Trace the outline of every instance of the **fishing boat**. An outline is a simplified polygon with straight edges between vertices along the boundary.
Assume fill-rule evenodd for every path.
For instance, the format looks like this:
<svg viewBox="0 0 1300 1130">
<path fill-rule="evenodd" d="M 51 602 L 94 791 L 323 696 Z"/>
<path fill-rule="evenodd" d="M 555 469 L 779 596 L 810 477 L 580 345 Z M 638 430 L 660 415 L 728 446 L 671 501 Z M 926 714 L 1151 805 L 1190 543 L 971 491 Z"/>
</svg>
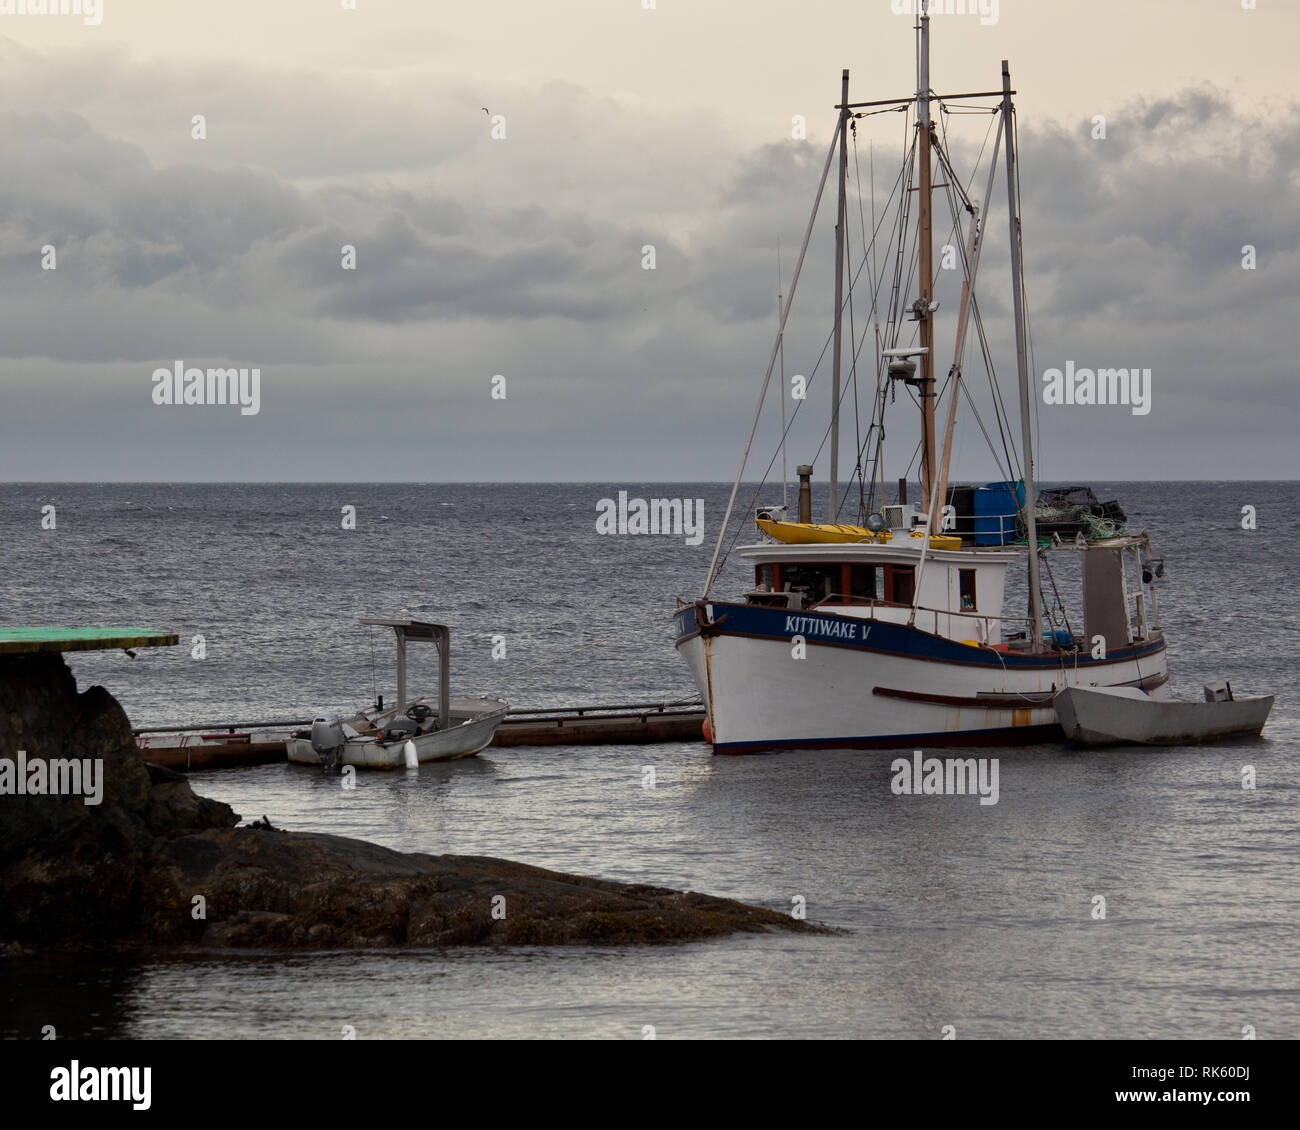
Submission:
<svg viewBox="0 0 1300 1130">
<path fill-rule="evenodd" d="M 1186 745 L 1226 739 L 1260 736 L 1273 704 L 1274 696 L 1235 696 L 1229 682 L 1207 683 L 1203 701 L 1157 700 L 1136 689 L 1073 686 L 1060 691 L 1053 702 L 1066 739 L 1075 744 L 1090 746 L 1121 744 L 1134 745 Z"/>
<path fill-rule="evenodd" d="M 1145 532 L 1079 506 L 1072 537 L 1039 530 L 1023 260 L 1016 121 L 1009 67 L 1003 60 L 1000 90 L 938 96 L 930 83 L 930 20 L 922 5 L 915 24 L 917 77 L 915 93 L 896 99 L 851 103 L 848 70 L 842 72 L 836 124 L 789 290 L 779 298 L 779 323 L 754 417 L 700 598 L 677 602 L 674 640 L 707 706 L 708 731 L 715 753 L 743 753 L 781 748 L 1006 745 L 1061 737 L 1054 701 L 1062 689 L 1081 685 L 1126 688 L 1157 698 L 1167 695 L 1168 669 L 1155 588 L 1165 568 Z M 827 510 L 823 522 L 812 521 L 812 464 L 800 465 L 798 521 L 787 520 L 785 501 L 754 509 L 755 525 L 767 539 L 723 550 L 739 490 L 778 359 L 783 366 L 787 322 L 831 168 L 838 154 L 834 303 L 828 340 L 831 368 Z M 1016 454 L 979 306 L 978 266 L 990 222 L 1000 152 L 1005 163 L 1014 341 L 1020 408 L 1020 446 Z M 885 213 L 850 261 L 847 196 L 849 136 L 856 150 L 859 121 L 881 112 L 906 115 L 909 141 Z M 988 444 L 1001 478 L 987 484 L 948 485 L 958 403 L 968 394 L 967 345 L 978 340 L 1002 445 Z M 908 433 L 905 451 L 919 450 L 921 501 L 908 504 L 905 477 L 894 503 L 885 505 L 884 420 L 893 402 L 919 408 L 919 443 Z M 948 376 L 939 389 L 933 212 L 942 200 L 953 216 L 948 248 L 960 273 Z M 875 369 L 869 428 L 858 448 L 854 474 L 841 491 L 839 456 L 841 401 L 857 388 L 859 357 Z M 938 122 L 959 111 L 987 114 L 993 150 L 985 168 L 962 180 Z M 722 569 L 733 552 L 753 579 L 751 589 L 728 599 L 712 595 Z M 1003 610 L 1010 569 L 1026 569 L 1025 614 Z M 852 323 L 854 280 L 865 274 L 873 290 L 869 316 Z M 1065 573 L 1077 574 L 1083 612 L 1060 597 Z M 882 270 L 874 269 L 878 233 L 890 236 Z M 936 443 L 936 411 L 941 400 L 947 408 L 942 444 Z M 788 433 L 782 388 L 781 467 Z M 846 333 L 851 380 L 846 388 L 842 371 Z M 986 177 L 982 199 L 971 194 L 978 172 Z M 909 431 L 891 417 L 891 434 Z"/>
<path fill-rule="evenodd" d="M 296 732 L 285 742 L 288 761 L 339 770 L 346 765 L 370 768 L 412 768 L 426 762 L 445 761 L 473 756 L 491 743 L 497 727 L 506 716 L 510 705 L 504 699 L 450 696 L 450 632 L 446 626 L 410 619 L 361 618 L 359 624 L 392 628 L 397 640 L 397 702 L 385 709 L 381 698 L 375 706 L 346 717 L 327 714 L 316 715 L 309 729 Z M 415 640 L 435 644 L 439 658 L 438 707 L 427 705 L 423 698 L 408 700 L 406 671 L 407 643 Z"/>
</svg>

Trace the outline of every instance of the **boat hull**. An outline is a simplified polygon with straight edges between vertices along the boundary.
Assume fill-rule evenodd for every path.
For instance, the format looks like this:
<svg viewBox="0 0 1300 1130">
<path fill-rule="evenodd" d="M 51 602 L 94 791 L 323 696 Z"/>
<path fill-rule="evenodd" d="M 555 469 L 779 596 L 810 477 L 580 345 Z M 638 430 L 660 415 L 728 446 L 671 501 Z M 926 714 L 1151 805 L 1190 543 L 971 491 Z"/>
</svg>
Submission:
<svg viewBox="0 0 1300 1130">
<path fill-rule="evenodd" d="M 498 710 L 451 725 L 446 729 L 406 739 L 414 743 L 418 764 L 454 760 L 474 756 L 492 742 L 497 726 L 506 716 L 507 708 L 504 703 Z M 343 746 L 341 764 L 367 768 L 403 768 L 406 764 L 406 741 L 401 740 L 385 743 L 369 740 L 349 739 Z M 292 737 L 286 744 L 287 759 L 293 763 L 319 766 L 323 762 L 308 738 Z"/>
<path fill-rule="evenodd" d="M 1094 688 L 1076 687 L 1060 692 L 1055 701 L 1055 708 L 1065 737 L 1073 743 L 1089 746 L 1122 744 L 1139 745 L 1186 745 L 1233 738 L 1259 737 L 1274 701 L 1272 695 L 1213 702 L 1155 700 L 1139 694 L 1111 693 Z"/>
<path fill-rule="evenodd" d="M 685 607 L 677 613 L 678 645 L 707 706 L 715 754 L 733 754 L 785 748 L 888 748 L 1027 744 L 1062 737 L 1052 699 L 1062 687 L 1082 684 L 1133 685 L 1161 695 L 1168 678 L 1163 640 L 1128 648 L 1100 661 L 1085 656 L 1032 656 L 958 643 L 903 625 L 735 604 L 712 603 Z"/>
</svg>

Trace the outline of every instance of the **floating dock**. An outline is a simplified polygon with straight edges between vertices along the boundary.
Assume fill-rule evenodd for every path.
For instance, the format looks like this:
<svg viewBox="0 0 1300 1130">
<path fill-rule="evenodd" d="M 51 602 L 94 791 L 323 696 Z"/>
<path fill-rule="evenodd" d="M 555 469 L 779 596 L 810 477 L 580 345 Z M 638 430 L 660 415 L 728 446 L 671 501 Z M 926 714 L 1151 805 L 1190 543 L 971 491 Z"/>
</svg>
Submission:
<svg viewBox="0 0 1300 1130">
<path fill-rule="evenodd" d="M 632 744 L 701 740 L 705 713 L 698 696 L 673 701 L 605 704 L 591 706 L 512 710 L 498 726 L 491 745 L 505 747 L 561 745 Z M 285 743 L 295 732 L 310 728 L 312 720 L 280 719 L 265 721 L 241 721 L 139 728 L 132 731 L 147 761 L 164 767 L 183 770 L 275 763 L 286 760 Z M 0 629 L 0 655 L 28 655 L 95 650 L 124 650 L 177 645 L 179 638 L 175 633 L 129 627 L 26 627 Z"/>
<path fill-rule="evenodd" d="M 0 655 L 52 653 L 92 650 L 113 650 L 176 645 L 179 637 L 173 633 L 135 628 L 67 627 L 26 627 L 22 628 L 0 628 Z"/>
<path fill-rule="evenodd" d="M 705 710 L 697 698 L 671 703 L 641 703 L 549 710 L 512 710 L 498 727 L 492 745 L 501 746 L 576 744 L 638 744 L 701 739 Z"/>
<path fill-rule="evenodd" d="M 496 731 L 491 746 L 509 747 L 558 745 L 633 744 L 702 740 L 702 727 L 706 715 L 697 698 L 670 702 L 618 704 L 544 709 L 512 709 Z M 148 762 L 179 770 L 228 767 L 285 761 L 285 743 L 294 732 L 310 728 L 311 720 L 273 720 L 143 728 L 133 732 Z"/>
</svg>

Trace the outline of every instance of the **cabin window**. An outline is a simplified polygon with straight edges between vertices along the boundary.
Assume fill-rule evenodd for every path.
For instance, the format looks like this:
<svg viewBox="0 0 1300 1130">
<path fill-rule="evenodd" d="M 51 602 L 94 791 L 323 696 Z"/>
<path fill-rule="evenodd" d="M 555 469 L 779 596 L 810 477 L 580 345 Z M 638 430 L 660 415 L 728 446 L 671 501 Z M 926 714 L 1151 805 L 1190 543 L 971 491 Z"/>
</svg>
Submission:
<svg viewBox="0 0 1300 1130">
<path fill-rule="evenodd" d="M 976 571 L 972 569 L 959 569 L 959 586 L 960 610 L 973 610 L 977 607 L 976 588 Z"/>
<path fill-rule="evenodd" d="M 781 572 L 782 581 L 789 591 L 802 593 L 805 605 L 823 601 L 833 594 L 840 594 L 842 582 L 841 564 L 797 563 L 784 563 Z"/>
<path fill-rule="evenodd" d="M 768 592 L 774 591 L 774 568 L 772 564 L 756 566 L 755 573 L 755 589 Z"/>
<path fill-rule="evenodd" d="M 854 563 L 850 565 L 850 584 L 849 593 L 854 599 L 873 601 L 880 600 L 883 589 L 881 574 L 883 568 L 879 565 Z"/>
<path fill-rule="evenodd" d="M 914 568 L 910 566 L 885 566 L 885 587 L 888 601 L 897 604 L 911 604 L 914 594 Z"/>
</svg>

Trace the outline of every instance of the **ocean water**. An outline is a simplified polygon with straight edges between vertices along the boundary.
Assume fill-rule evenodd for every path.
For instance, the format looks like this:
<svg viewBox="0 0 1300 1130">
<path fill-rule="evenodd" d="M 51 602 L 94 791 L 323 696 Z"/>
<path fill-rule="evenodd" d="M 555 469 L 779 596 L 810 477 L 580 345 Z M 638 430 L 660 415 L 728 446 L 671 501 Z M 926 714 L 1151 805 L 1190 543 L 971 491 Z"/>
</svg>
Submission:
<svg viewBox="0 0 1300 1130">
<path fill-rule="evenodd" d="M 674 945 L 101 959 L 41 957 L 0 961 L 0 1033 L 33 1038 L 49 1023 L 64 1037 L 338 1037 L 350 1026 L 359 1038 L 528 1037 L 808 1037 L 938 1038 L 947 1024 L 962 1038 L 1238 1038 L 1247 1024 L 1262 1038 L 1300 1037 L 1300 680 L 1294 669 L 1300 582 L 1292 563 L 1300 526 L 1300 483 L 1111 483 L 1097 493 L 1118 498 L 1167 558 L 1160 598 L 1174 691 L 1198 697 L 1203 681 L 1227 675 L 1238 690 L 1279 696 L 1263 740 L 1184 749 L 1076 751 L 1052 745 L 985 751 L 1000 758 L 1000 798 L 894 796 L 889 752 L 811 751 L 719 759 L 703 743 L 490 750 L 476 760 L 361 776 L 355 792 L 310 769 L 273 765 L 193 774 L 196 790 L 284 828 L 345 833 L 405 850 L 502 856 L 564 871 L 699 890 L 787 910 L 804 899 L 809 917 L 839 929 L 833 936 L 758 935 Z M 721 485 L 47 485 L 0 485 L 0 604 L 6 624 L 135 625 L 179 632 L 178 648 L 68 657 L 81 685 L 106 684 L 138 725 L 307 716 L 393 694 L 392 634 L 356 625 L 356 616 L 409 613 L 452 625 L 453 690 L 503 695 L 522 707 L 681 698 L 694 690 L 671 642 L 673 595 L 698 596 L 728 491 Z M 597 536 L 596 502 L 622 488 L 632 496 L 704 498 L 706 539 Z M 715 592 L 740 592 L 747 580 L 730 560 Z M 433 680 L 432 656 L 413 662 L 412 688 Z M 1256 507 L 1258 529 L 1240 528 L 1245 505 Z M 56 530 L 40 528 L 44 505 L 55 505 Z M 342 507 L 356 507 L 356 530 L 342 529 Z M 1242 789 L 1243 767 L 1254 766 L 1258 787 Z M 645 765 L 655 767 L 656 788 L 641 787 Z"/>
</svg>

